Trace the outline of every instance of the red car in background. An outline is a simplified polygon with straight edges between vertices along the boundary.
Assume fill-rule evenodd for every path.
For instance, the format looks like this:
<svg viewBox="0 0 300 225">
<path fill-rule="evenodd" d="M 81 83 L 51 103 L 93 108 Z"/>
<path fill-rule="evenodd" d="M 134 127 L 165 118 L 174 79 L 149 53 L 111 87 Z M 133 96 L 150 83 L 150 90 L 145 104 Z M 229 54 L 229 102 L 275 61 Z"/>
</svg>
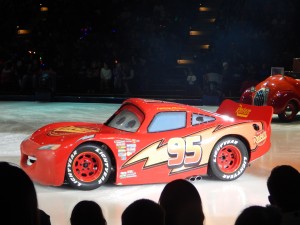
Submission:
<svg viewBox="0 0 300 225">
<path fill-rule="evenodd" d="M 289 75 L 284 75 L 278 74 L 270 76 L 258 84 L 254 87 L 249 88 L 241 95 L 240 100 L 241 103 L 250 104 L 258 106 L 266 106 L 264 105 L 272 106 L 274 110 L 274 114 L 277 114 L 280 120 L 284 122 L 289 122 L 294 121 L 297 114 L 300 108 L 300 80 L 294 77 Z"/>
<path fill-rule="evenodd" d="M 260 107 L 240 104 L 230 100 L 224 100 L 216 112 L 210 112 L 197 107 L 158 100 L 132 98 L 124 101 L 118 110 L 104 123 L 68 122 L 51 123 L 40 128 L 21 143 L 21 158 L 20 165 L 24 170 L 35 182 L 45 185 L 60 186 L 66 183 L 76 189 L 87 190 L 98 188 L 109 180 L 118 185 L 125 185 L 155 183 L 165 183 L 178 178 L 196 180 L 201 176 L 208 174 L 220 180 L 228 181 L 237 179 L 243 174 L 249 163 L 265 154 L 270 149 L 271 123 L 273 109 L 269 106 Z"/>
</svg>

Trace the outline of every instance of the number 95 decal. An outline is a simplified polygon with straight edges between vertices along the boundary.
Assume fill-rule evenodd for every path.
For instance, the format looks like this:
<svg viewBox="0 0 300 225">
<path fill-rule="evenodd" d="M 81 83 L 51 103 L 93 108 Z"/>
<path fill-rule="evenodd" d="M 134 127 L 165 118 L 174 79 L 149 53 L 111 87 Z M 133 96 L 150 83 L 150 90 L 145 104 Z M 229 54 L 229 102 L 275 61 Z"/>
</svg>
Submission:
<svg viewBox="0 0 300 225">
<path fill-rule="evenodd" d="M 184 139 L 182 138 L 171 138 L 168 142 L 168 148 L 167 146 L 168 153 L 170 157 L 168 161 L 168 167 L 173 169 L 174 168 L 183 167 L 181 166 L 190 167 L 199 165 L 202 157 L 201 136 L 192 136 Z"/>
</svg>

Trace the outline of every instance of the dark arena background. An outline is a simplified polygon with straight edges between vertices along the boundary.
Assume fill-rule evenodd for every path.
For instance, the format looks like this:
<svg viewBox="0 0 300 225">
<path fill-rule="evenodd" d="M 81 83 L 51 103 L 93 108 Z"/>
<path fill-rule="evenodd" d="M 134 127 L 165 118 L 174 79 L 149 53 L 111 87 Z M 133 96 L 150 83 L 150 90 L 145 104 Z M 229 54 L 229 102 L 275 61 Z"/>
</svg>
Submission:
<svg viewBox="0 0 300 225">
<path fill-rule="evenodd" d="M 130 97 L 153 98 L 191 104 L 214 112 L 222 100 L 227 98 L 239 101 L 242 92 L 270 75 L 272 67 L 281 67 L 287 72 L 300 73 L 300 63 L 299 0 L 105 0 L 0 0 L 0 161 L 7 161 L 19 165 L 20 157 L 20 143 L 33 132 L 45 124 L 61 121 L 70 121 L 103 122 L 118 108 L 123 100 Z M 233 225 L 237 217 L 244 208 L 254 205 L 265 206 L 269 204 L 266 182 L 271 170 L 278 165 L 288 164 L 300 171 L 300 155 L 299 151 L 300 129 L 300 118 L 298 114 L 294 122 L 288 123 L 281 123 L 275 114 L 272 120 L 271 149 L 264 156 L 253 162 L 239 179 L 231 182 L 224 182 L 204 178 L 193 183 L 201 195 L 206 225 Z M 126 207 L 137 199 L 146 198 L 157 202 L 165 184 L 121 186 L 108 183 L 92 191 L 80 191 L 65 187 L 49 187 L 35 183 L 39 207 L 50 215 L 52 225 L 70 225 L 70 215 L 75 204 L 82 200 L 94 200 L 101 206 L 108 225 L 121 225 L 121 215 Z"/>
<path fill-rule="evenodd" d="M 287 72 L 293 70 L 293 60 L 299 56 L 299 16 L 296 9 L 299 9 L 299 1 L 293 0 L 284 1 L 280 0 L 243 0 L 239 1 L 229 0 L 185 0 L 134 0 L 130 1 L 120 0 L 104 1 L 100 0 L 74 1 L 68 0 L 46 1 L 26 0 L 1 0 L 0 5 L 1 28 L 0 45 L 0 99 L 5 100 L 74 101 L 85 102 L 120 102 L 129 97 L 140 97 L 170 99 L 187 102 L 191 104 L 218 104 L 222 98 L 238 99 L 244 89 L 270 75 L 271 67 L 284 67 Z M 100 72 L 106 63 L 107 67 L 104 72 L 111 73 L 105 82 Z"/>
</svg>

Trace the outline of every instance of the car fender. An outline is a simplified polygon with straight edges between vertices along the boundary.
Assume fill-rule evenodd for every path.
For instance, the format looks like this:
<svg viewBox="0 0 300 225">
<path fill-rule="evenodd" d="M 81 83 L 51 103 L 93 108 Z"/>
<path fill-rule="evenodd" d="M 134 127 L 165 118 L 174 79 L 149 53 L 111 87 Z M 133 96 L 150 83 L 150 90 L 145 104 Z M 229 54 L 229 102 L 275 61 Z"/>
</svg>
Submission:
<svg viewBox="0 0 300 225">
<path fill-rule="evenodd" d="M 299 110 L 300 102 L 300 100 L 299 99 L 295 93 L 291 91 L 279 91 L 277 92 L 271 96 L 269 95 L 268 105 L 272 106 L 274 110 L 274 114 L 278 114 L 284 111 L 288 103 L 291 101 L 295 102 Z"/>
<path fill-rule="evenodd" d="M 253 100 L 252 101 L 253 95 L 253 93 L 250 88 L 249 88 L 245 90 L 243 94 L 242 94 L 240 98 L 240 102 L 247 104 L 252 104 Z"/>
</svg>

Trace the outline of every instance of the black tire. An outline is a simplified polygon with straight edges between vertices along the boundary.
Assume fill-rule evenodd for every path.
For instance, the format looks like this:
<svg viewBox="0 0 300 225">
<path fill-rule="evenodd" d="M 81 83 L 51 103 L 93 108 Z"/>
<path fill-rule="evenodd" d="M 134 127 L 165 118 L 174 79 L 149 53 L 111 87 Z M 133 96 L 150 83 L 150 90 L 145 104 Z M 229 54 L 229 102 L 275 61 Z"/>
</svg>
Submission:
<svg viewBox="0 0 300 225">
<path fill-rule="evenodd" d="M 283 112 L 279 114 L 278 115 L 279 119 L 283 122 L 290 122 L 294 120 L 298 112 L 298 108 L 296 104 L 292 101 L 290 101 L 286 106 Z"/>
<path fill-rule="evenodd" d="M 246 147 L 244 143 L 239 139 L 235 137 L 227 137 L 218 141 L 214 147 L 211 153 L 209 161 L 209 175 L 213 176 L 220 180 L 229 181 L 234 180 L 241 176 L 244 172 L 248 164 L 249 158 L 248 152 Z"/>
<path fill-rule="evenodd" d="M 69 157 L 67 162 L 66 173 L 66 179 L 70 186 L 77 189 L 82 190 L 90 190 L 95 189 L 106 183 L 109 178 L 110 174 L 112 170 L 111 161 L 110 157 L 106 149 L 98 145 L 92 144 L 85 144 L 80 146 L 71 153 Z"/>
</svg>

